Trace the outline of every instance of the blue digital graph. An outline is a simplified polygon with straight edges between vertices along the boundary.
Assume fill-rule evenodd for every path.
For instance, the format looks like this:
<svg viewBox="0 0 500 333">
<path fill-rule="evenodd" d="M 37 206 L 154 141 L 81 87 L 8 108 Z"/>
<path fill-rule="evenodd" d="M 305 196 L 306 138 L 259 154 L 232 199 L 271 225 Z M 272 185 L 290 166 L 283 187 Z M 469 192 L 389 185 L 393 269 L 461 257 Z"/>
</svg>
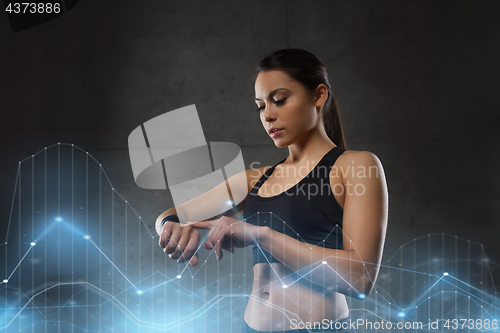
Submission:
<svg viewBox="0 0 500 333">
<path fill-rule="evenodd" d="M 0 239 L 0 257 L 4 262 L 0 267 L 0 332 L 240 332 L 245 308 L 252 286 L 251 252 L 241 250 L 217 263 L 213 251 L 200 251 L 200 264 L 196 267 L 169 260 L 160 249 L 152 221 L 144 221 L 139 213 L 112 185 L 102 165 L 87 152 L 73 145 L 60 143 L 43 149 L 19 163 L 6 230 Z M 497 276 L 499 269 L 490 262 L 483 246 L 452 235 L 434 234 L 418 238 L 404 244 L 382 264 L 375 288 L 370 296 L 362 300 L 349 299 L 351 320 L 358 320 L 358 332 L 390 332 L 399 323 L 422 326 L 405 327 L 404 332 L 499 331 L 500 307 Z M 281 219 L 272 213 L 267 213 L 271 219 Z M 323 263 L 311 264 L 310 271 Z M 389 330 L 387 323 L 394 325 Z"/>
</svg>

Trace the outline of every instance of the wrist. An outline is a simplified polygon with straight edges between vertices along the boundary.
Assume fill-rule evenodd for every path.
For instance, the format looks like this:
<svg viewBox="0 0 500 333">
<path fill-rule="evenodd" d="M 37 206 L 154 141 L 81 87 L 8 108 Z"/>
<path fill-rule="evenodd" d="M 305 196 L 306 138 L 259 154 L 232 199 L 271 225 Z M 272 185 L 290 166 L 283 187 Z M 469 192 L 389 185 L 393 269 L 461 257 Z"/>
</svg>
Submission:
<svg viewBox="0 0 500 333">
<path fill-rule="evenodd" d="M 155 223 L 155 228 L 158 235 L 161 235 L 161 231 L 163 227 L 163 225 L 167 222 L 165 219 L 165 218 L 173 216 L 177 217 L 176 215 L 176 211 L 172 209 L 169 209 L 158 216 Z M 169 212 L 172 211 L 174 212 Z M 178 217 L 177 220 L 178 222 Z"/>
<path fill-rule="evenodd" d="M 270 238 L 270 235 L 272 231 L 272 229 L 267 226 L 259 226 L 258 229 L 255 245 L 262 247 L 262 243 L 263 244 L 267 243 Z"/>
<path fill-rule="evenodd" d="M 179 223 L 180 222 L 178 216 L 176 215 L 170 215 L 168 216 L 163 218 L 161 222 L 161 228 L 167 222 L 175 222 Z"/>
</svg>

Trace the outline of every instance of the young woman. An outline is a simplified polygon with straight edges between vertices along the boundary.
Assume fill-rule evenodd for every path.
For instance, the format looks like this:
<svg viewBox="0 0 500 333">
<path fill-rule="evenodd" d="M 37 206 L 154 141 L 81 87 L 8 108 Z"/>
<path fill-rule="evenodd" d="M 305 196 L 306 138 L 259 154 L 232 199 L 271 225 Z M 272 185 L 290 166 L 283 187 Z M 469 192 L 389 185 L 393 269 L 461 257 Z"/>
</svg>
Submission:
<svg viewBox="0 0 500 333">
<path fill-rule="evenodd" d="M 262 60 L 257 69 L 255 81 L 255 99 L 263 126 L 278 148 L 288 148 L 288 157 L 275 165 L 245 171 L 248 196 L 242 203 L 222 217 L 183 225 L 176 222 L 176 208 L 171 208 L 158 217 L 156 225 L 160 240 L 159 244 L 170 257 L 181 262 L 189 260 L 192 265 L 199 264 L 196 252 L 200 236 L 197 229 L 210 229 L 203 248 L 215 251 L 218 261 L 223 257 L 222 249 L 230 251 L 252 245 L 254 253 L 254 278 L 253 287 L 245 313 L 243 332 L 353 332 L 345 295 L 362 300 L 370 294 L 378 274 L 386 232 L 388 209 L 388 194 L 383 168 L 378 158 L 372 152 L 346 150 L 339 112 L 325 66 L 311 53 L 298 49 L 286 49 L 272 53 Z M 191 201 L 192 208 L 215 199 L 208 194 Z M 244 222 L 231 217 L 242 211 L 244 215 Z"/>
</svg>

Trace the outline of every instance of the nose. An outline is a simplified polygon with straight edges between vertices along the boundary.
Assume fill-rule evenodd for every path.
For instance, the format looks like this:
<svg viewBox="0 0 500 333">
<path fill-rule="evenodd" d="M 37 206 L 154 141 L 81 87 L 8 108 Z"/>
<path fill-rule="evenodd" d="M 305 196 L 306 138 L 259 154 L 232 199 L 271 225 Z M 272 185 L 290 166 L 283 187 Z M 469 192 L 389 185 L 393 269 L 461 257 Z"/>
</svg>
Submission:
<svg viewBox="0 0 500 333">
<path fill-rule="evenodd" d="M 276 116 L 274 112 L 272 111 L 272 107 L 266 106 L 264 110 L 264 118 L 266 122 L 273 122 L 275 120 Z"/>
</svg>

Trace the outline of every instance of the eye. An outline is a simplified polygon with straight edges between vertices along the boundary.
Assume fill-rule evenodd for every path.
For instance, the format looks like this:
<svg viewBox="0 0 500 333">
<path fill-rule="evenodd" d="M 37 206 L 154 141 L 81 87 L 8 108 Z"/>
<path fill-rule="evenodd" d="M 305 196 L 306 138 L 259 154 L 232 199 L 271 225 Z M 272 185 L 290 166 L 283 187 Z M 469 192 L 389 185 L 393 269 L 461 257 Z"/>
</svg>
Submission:
<svg viewBox="0 0 500 333">
<path fill-rule="evenodd" d="M 284 104 L 287 99 L 288 98 L 285 98 L 271 102 L 274 104 L 278 106 L 280 106 Z M 262 106 L 258 107 L 256 111 L 258 111 L 259 112 L 264 110 L 265 108 L 265 106 Z"/>
<path fill-rule="evenodd" d="M 276 101 L 273 101 L 273 104 L 277 105 L 280 106 L 278 105 L 283 105 L 287 99 L 288 98 L 284 98 Z"/>
</svg>

